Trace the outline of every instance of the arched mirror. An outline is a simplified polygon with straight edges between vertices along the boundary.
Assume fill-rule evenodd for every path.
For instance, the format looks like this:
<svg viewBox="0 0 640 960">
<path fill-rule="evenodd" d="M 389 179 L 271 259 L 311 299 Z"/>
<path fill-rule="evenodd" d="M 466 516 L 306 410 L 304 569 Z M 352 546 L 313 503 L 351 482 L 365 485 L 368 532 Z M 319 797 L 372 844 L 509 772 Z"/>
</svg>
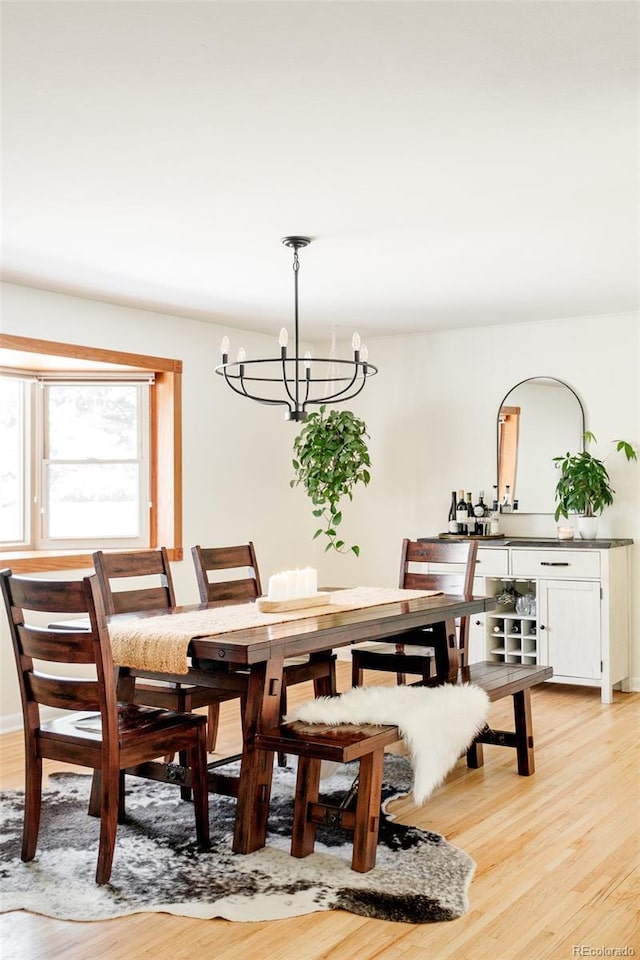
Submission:
<svg viewBox="0 0 640 960">
<path fill-rule="evenodd" d="M 511 503 L 518 500 L 518 513 L 553 513 L 555 508 L 554 493 L 558 476 L 553 457 L 583 450 L 585 425 L 583 408 L 580 399 L 569 385 L 555 378 L 537 377 L 522 381 L 509 391 L 500 404 L 497 421 L 497 471 L 500 503 L 508 496 Z"/>
</svg>

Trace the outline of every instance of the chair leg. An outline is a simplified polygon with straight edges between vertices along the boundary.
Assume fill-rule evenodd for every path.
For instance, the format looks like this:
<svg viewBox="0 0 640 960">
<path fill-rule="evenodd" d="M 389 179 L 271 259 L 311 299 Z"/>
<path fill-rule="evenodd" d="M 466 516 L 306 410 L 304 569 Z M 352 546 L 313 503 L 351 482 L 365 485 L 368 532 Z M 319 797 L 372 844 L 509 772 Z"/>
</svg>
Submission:
<svg viewBox="0 0 640 960">
<path fill-rule="evenodd" d="M 204 849 L 208 848 L 210 844 L 209 815 L 209 796 L 207 778 L 206 755 L 206 731 L 202 726 L 197 729 L 197 738 L 195 746 L 189 752 L 189 760 L 192 776 L 194 807 L 196 826 L 196 834 L 199 846 Z"/>
<path fill-rule="evenodd" d="M 352 654 L 352 675 L 351 679 L 352 687 L 363 686 L 363 676 L 364 672 L 360 667 L 357 652 L 353 651 Z"/>
<path fill-rule="evenodd" d="M 88 812 L 88 815 L 94 817 L 101 817 L 101 794 L 102 790 L 101 785 L 102 781 L 100 769 L 94 769 L 91 788 Z"/>
<path fill-rule="evenodd" d="M 179 763 L 182 768 L 187 769 L 190 764 L 190 759 L 187 751 L 181 751 L 179 754 Z M 180 790 L 181 799 L 188 802 L 192 800 L 192 791 L 190 787 L 181 785 Z"/>
<path fill-rule="evenodd" d="M 530 693 L 528 688 L 513 694 L 514 717 L 515 723 L 517 759 L 517 768 L 520 776 L 530 776 L 535 772 L 534 743 Z"/>
<path fill-rule="evenodd" d="M 110 877 L 112 868 L 120 802 L 121 771 L 116 768 L 101 771 L 101 817 L 100 836 L 96 877 L 96 883 L 100 885 L 107 883 Z"/>
<path fill-rule="evenodd" d="M 310 662 L 321 662 L 326 667 L 326 671 L 322 675 L 318 676 L 313 679 L 314 693 L 314 697 L 327 696 L 335 696 L 337 693 L 337 687 L 335 667 L 335 656 L 332 654 L 328 657 L 324 655 L 318 655 L 312 654 L 310 658 Z"/>
<path fill-rule="evenodd" d="M 88 816 L 101 817 L 102 789 L 101 784 L 103 779 L 100 768 L 94 770 L 93 774 L 88 812 Z M 119 776 L 118 809 L 118 823 L 124 823 L 126 818 L 125 805 L 125 777 L 124 770 L 121 770 Z"/>
<path fill-rule="evenodd" d="M 321 760 L 299 756 L 298 763 L 292 831 L 291 855 L 297 858 L 305 857 L 313 852 L 316 833 L 316 824 L 308 820 L 307 815 L 309 804 L 318 802 L 321 764 Z"/>
<path fill-rule="evenodd" d="M 281 686 L 280 705 L 280 721 L 287 714 L 287 689 L 286 682 L 283 682 Z M 277 754 L 277 763 L 280 768 L 285 768 L 287 765 L 287 756 L 285 752 L 279 751 Z"/>
<path fill-rule="evenodd" d="M 215 750 L 219 723 L 220 709 L 220 705 L 217 701 L 209 704 L 208 709 L 207 732 L 207 752 L 212 754 Z"/>
<path fill-rule="evenodd" d="M 25 777 L 25 803 L 21 859 L 26 862 L 32 860 L 35 855 L 39 830 L 41 807 L 42 773 L 42 760 L 40 756 L 35 756 L 35 748 L 34 744 L 28 744 Z"/>
<path fill-rule="evenodd" d="M 396 684 L 399 686 L 406 685 L 406 674 L 399 672 L 396 675 Z M 395 646 L 395 651 L 397 655 L 401 655 L 405 654 L 405 645 L 401 643 L 397 643 Z"/>
<path fill-rule="evenodd" d="M 375 866 L 379 830 L 380 808 L 384 753 L 382 749 L 363 756 L 360 760 L 354 834 L 353 839 L 352 870 L 359 872 L 367 872 Z"/>
</svg>

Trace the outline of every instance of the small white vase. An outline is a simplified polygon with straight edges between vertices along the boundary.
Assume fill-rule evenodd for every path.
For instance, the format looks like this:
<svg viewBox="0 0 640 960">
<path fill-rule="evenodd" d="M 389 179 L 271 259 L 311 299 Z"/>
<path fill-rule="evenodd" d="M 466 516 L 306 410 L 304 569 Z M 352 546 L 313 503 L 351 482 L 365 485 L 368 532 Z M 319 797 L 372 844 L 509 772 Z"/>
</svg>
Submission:
<svg viewBox="0 0 640 960">
<path fill-rule="evenodd" d="M 579 534 L 582 539 L 595 539 L 596 537 L 599 519 L 598 517 L 594 517 L 578 516 L 578 528 Z"/>
</svg>

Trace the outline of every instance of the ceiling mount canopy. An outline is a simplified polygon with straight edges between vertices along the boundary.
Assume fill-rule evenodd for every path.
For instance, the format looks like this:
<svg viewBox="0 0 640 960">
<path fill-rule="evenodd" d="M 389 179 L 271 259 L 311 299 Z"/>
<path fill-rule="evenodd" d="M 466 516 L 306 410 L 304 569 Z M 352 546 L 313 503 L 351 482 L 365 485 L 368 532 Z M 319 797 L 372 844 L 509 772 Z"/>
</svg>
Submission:
<svg viewBox="0 0 640 960">
<path fill-rule="evenodd" d="M 308 246 L 312 239 L 302 236 L 282 237 L 282 243 L 293 250 L 294 298 L 294 335 L 293 356 L 288 353 L 289 336 L 286 327 L 281 328 L 279 338 L 280 356 L 247 360 L 244 349 L 240 346 L 236 361 L 229 361 L 229 338 L 224 336 L 221 344 L 222 362 L 214 371 L 223 377 L 230 388 L 240 395 L 260 403 L 286 407 L 285 420 L 302 421 L 306 419 L 309 406 L 342 402 L 353 398 L 361 392 L 368 378 L 378 372 L 377 367 L 368 362 L 368 352 L 356 332 L 352 337 L 353 359 L 342 359 L 331 356 L 327 358 L 313 358 L 308 350 L 300 358 L 299 333 L 298 279 L 300 265 L 298 251 Z"/>
</svg>

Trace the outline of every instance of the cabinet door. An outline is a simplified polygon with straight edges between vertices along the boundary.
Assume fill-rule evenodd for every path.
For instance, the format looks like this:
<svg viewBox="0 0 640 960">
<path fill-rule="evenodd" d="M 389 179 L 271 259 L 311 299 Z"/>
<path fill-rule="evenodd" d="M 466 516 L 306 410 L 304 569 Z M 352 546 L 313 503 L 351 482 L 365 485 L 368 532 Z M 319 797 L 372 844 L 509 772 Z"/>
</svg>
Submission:
<svg viewBox="0 0 640 960">
<path fill-rule="evenodd" d="M 474 663 L 485 660 L 485 614 L 474 614 L 469 619 L 469 645 L 467 663 Z M 486 582 L 484 578 L 480 577 L 475 577 L 473 585 L 473 592 L 475 596 L 486 596 Z"/>
<path fill-rule="evenodd" d="M 540 580 L 539 585 L 539 632 L 542 643 L 541 652 L 545 662 L 552 666 L 556 677 L 599 679 L 601 674 L 600 582 L 551 580 Z"/>
</svg>

